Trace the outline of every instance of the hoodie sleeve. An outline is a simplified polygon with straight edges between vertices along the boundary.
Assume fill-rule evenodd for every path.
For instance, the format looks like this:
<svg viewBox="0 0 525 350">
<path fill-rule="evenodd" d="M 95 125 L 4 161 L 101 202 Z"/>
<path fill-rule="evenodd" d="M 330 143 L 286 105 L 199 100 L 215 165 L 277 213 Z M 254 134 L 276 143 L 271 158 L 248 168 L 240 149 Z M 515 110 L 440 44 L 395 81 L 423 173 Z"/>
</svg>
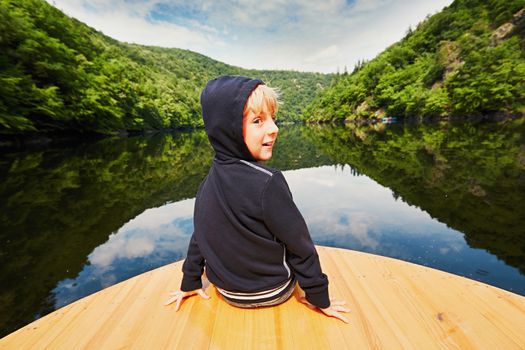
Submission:
<svg viewBox="0 0 525 350">
<path fill-rule="evenodd" d="M 265 223 L 274 235 L 286 245 L 288 255 L 287 260 L 293 269 L 300 286 L 305 292 L 307 301 L 320 308 L 326 308 L 330 305 L 327 276 L 322 272 L 318 255 L 312 241 L 306 224 L 301 214 L 293 201 L 292 196 L 285 179 L 281 172 L 277 172 L 269 180 L 262 196 L 262 202 L 263 214 Z"/>
<path fill-rule="evenodd" d="M 184 262 L 182 268 L 183 274 L 183 278 L 181 284 L 181 291 L 192 291 L 197 289 L 202 288 L 202 283 L 201 276 L 204 270 L 205 260 L 201 253 L 194 235 L 194 233 L 191 238 L 190 243 L 188 249 L 187 257 Z"/>
</svg>

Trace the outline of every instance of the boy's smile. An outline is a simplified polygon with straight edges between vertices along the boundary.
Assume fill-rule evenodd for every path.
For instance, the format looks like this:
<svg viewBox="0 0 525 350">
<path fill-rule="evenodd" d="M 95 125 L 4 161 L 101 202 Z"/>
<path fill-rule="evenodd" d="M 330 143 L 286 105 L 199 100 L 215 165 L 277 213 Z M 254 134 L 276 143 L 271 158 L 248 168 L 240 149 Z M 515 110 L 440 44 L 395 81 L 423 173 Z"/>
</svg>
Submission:
<svg viewBox="0 0 525 350">
<path fill-rule="evenodd" d="M 278 128 L 275 123 L 275 116 L 273 116 L 268 108 L 267 103 L 263 103 L 261 111 L 257 116 L 251 109 L 247 110 L 245 115 L 243 118 L 243 135 L 245 144 L 253 157 L 257 160 L 269 160 L 272 155 L 272 149 L 278 134 Z"/>
</svg>

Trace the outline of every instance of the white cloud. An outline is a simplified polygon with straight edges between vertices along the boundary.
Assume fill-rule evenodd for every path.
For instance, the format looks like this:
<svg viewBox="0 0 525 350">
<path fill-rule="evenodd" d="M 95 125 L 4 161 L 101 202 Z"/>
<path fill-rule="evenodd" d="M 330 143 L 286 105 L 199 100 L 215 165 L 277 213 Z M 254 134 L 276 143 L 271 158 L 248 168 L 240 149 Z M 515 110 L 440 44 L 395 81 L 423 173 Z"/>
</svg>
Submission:
<svg viewBox="0 0 525 350">
<path fill-rule="evenodd" d="M 145 19 L 154 5 L 154 1 L 135 3 L 131 6 L 121 1 L 114 3 L 102 0 L 86 5 L 85 1 L 79 0 L 69 1 L 55 0 L 58 8 L 94 28 L 115 39 L 126 42 L 133 43 L 166 47 L 175 47 L 193 50 L 199 52 L 205 52 L 206 48 L 217 43 L 221 44 L 222 40 L 216 40 L 209 34 L 214 32 L 214 29 L 203 24 L 196 30 L 172 23 L 162 22 L 152 22 Z"/>
<path fill-rule="evenodd" d="M 163 225 L 166 225 L 173 221 L 174 217 L 192 217 L 195 199 L 187 199 L 174 203 L 167 204 L 161 207 L 147 209 L 138 216 L 124 225 L 122 229 L 130 230 L 135 229 L 141 229 L 145 230 L 156 229 Z"/>
<path fill-rule="evenodd" d="M 91 264 L 96 265 L 102 272 L 111 267 L 114 261 L 119 258 L 130 259 L 145 257 L 155 251 L 168 250 L 181 241 L 186 241 L 188 237 L 187 233 L 177 226 L 177 221 L 183 219 L 191 219 L 193 213 L 194 199 L 189 199 L 178 202 L 167 204 L 161 207 L 157 208 L 148 209 L 121 227 L 118 232 L 110 235 L 108 241 L 101 245 L 95 248 L 93 252 L 88 257 Z"/>
<path fill-rule="evenodd" d="M 306 219 L 308 224 L 317 227 L 323 235 L 326 231 L 332 234 L 351 234 L 363 242 L 372 229 L 379 227 L 401 228 L 405 235 L 413 235 L 418 236 L 438 231 L 448 232 L 446 225 L 433 220 L 429 214 L 419 208 L 413 207 L 402 201 L 395 201 L 391 190 L 382 186 L 367 176 L 353 177 L 350 167 L 339 169 L 329 166 L 295 170 L 283 172 L 286 178 L 298 207 Z M 326 196 L 325 194 L 333 191 L 337 189 L 338 196 Z M 338 211 L 333 211 L 334 200 L 337 200 Z"/>
<path fill-rule="evenodd" d="M 287 69 L 332 72 L 347 66 L 350 70 L 359 59 L 371 59 L 385 48 L 403 37 L 409 27 L 413 27 L 424 18 L 450 4 L 453 0 L 357 0 L 349 4 L 343 0 L 315 1 L 257 0 L 219 1 L 201 0 L 190 2 L 175 0 L 110 1 L 106 0 L 48 0 L 67 13 L 110 36 L 123 41 L 167 47 L 175 47 L 193 50 L 230 64 L 256 69 Z M 153 9 L 159 13 L 159 6 L 165 6 L 160 18 L 151 17 Z"/>
<path fill-rule="evenodd" d="M 340 237 L 352 237 L 358 241 L 363 247 L 367 247 L 375 250 L 379 245 L 378 240 L 371 235 L 376 227 L 375 223 L 378 221 L 378 217 L 372 213 L 352 210 L 345 208 L 336 211 L 328 209 L 318 209 L 313 212 L 307 212 L 307 223 L 309 227 L 314 228 L 316 232 L 320 232 L 320 234 L 315 234 L 315 239 L 319 236 Z"/>
</svg>

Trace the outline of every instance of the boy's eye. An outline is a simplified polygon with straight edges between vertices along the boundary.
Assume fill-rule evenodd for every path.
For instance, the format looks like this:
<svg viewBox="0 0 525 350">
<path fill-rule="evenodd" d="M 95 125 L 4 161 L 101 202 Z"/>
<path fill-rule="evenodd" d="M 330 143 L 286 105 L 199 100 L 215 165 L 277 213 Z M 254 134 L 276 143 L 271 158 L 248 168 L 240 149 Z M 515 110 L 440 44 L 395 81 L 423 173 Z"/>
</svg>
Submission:
<svg viewBox="0 0 525 350">
<path fill-rule="evenodd" d="M 253 123 L 258 124 L 261 122 L 261 118 L 257 118 L 253 120 Z"/>
</svg>

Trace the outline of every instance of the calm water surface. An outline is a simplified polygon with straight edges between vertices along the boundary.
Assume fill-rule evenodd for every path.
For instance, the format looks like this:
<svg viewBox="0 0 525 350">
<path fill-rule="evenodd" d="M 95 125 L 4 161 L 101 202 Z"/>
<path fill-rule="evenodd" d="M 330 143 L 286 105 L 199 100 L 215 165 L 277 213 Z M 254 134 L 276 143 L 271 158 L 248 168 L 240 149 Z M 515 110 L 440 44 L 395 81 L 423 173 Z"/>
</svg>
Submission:
<svg viewBox="0 0 525 350">
<path fill-rule="evenodd" d="M 353 249 L 398 258 L 465 276 L 525 295 L 525 129 L 523 119 L 498 123 L 468 124 L 435 124 L 423 126 L 283 126 L 271 161 L 266 163 L 283 171 L 316 244 Z M 66 148 L 0 155 L 0 243 L 0 335 L 4 335 L 55 309 L 96 291 L 153 268 L 184 258 L 193 226 L 192 218 L 195 192 L 208 170 L 213 154 L 203 131 L 106 140 Z"/>
</svg>

